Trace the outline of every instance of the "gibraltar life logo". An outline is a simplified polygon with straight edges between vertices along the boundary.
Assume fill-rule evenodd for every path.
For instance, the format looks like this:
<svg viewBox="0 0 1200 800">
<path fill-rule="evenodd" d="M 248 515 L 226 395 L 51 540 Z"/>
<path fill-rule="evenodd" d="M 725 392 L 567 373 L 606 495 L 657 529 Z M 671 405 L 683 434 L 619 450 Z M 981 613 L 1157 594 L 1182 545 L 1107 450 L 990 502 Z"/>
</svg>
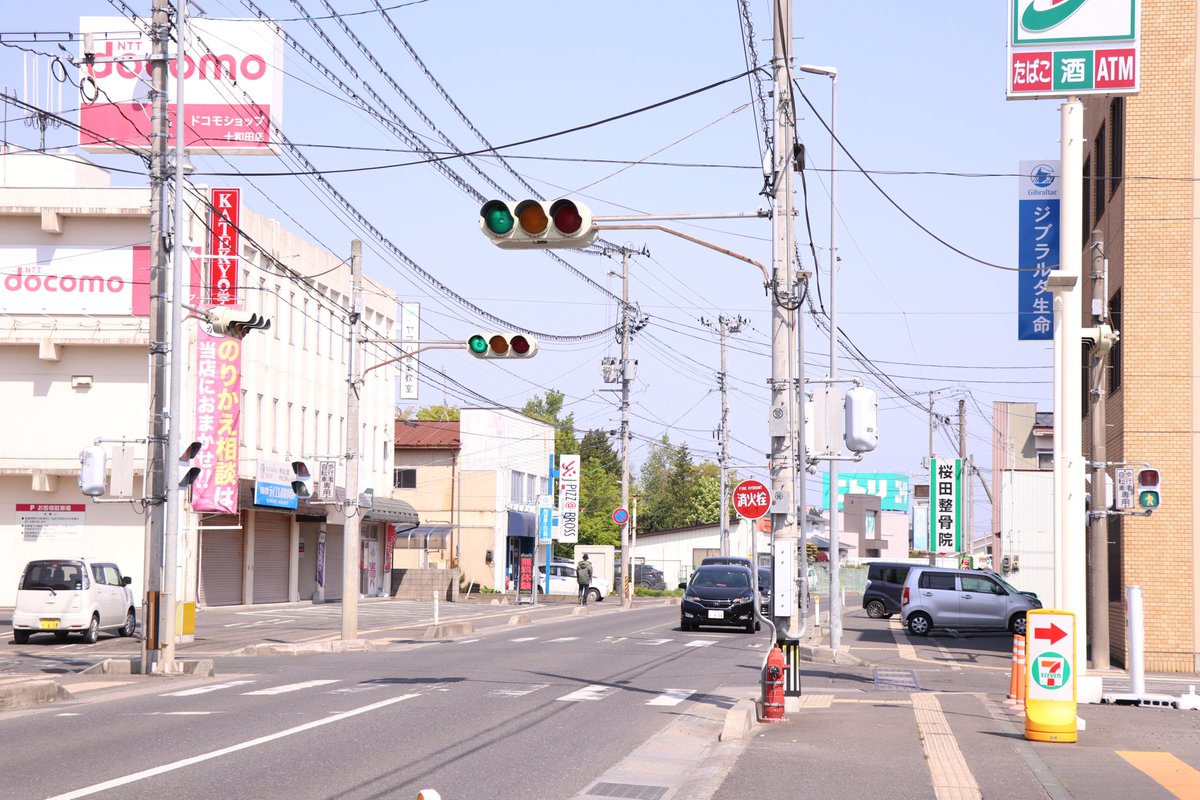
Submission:
<svg viewBox="0 0 1200 800">
<path fill-rule="evenodd" d="M 1038 164 L 1030 173 L 1029 178 L 1034 187 L 1045 189 L 1051 187 L 1057 177 L 1053 167 L 1046 164 Z"/>
<path fill-rule="evenodd" d="M 1032 32 L 1042 32 L 1051 29 L 1064 21 L 1080 8 L 1088 0 L 1052 0 L 1049 7 L 1040 9 L 1036 7 L 1036 0 L 1027 6 L 1021 16 L 1021 26 L 1025 29 Z"/>
</svg>

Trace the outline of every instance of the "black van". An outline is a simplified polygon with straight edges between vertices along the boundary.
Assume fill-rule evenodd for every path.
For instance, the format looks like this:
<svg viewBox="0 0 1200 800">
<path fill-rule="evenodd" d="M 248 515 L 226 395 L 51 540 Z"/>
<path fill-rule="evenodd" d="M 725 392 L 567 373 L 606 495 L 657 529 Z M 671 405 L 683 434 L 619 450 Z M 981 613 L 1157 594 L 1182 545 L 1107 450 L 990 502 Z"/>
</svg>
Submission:
<svg viewBox="0 0 1200 800">
<path fill-rule="evenodd" d="M 917 564 L 905 562 L 874 562 L 868 564 L 867 581 L 863 593 L 862 606 L 871 618 L 888 618 L 901 611 L 901 596 L 904 583 L 910 569 Z"/>
</svg>

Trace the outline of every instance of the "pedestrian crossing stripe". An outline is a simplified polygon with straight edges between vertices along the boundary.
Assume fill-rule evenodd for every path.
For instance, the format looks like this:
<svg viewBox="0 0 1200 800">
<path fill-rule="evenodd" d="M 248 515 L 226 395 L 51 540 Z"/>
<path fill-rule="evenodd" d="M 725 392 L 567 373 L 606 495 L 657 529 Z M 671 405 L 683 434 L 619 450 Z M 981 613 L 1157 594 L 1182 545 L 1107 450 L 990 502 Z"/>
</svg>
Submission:
<svg viewBox="0 0 1200 800">
<path fill-rule="evenodd" d="M 556 698 L 558 701 L 569 702 L 582 702 L 599 700 L 617 691 L 616 687 L 599 684 L 594 684 L 582 688 L 563 696 Z"/>
<path fill-rule="evenodd" d="M 661 694 L 647 702 L 646 705 L 651 706 L 675 706 L 681 703 L 696 692 L 698 690 L 690 690 L 668 689 Z"/>
<path fill-rule="evenodd" d="M 254 696 L 259 695 L 264 696 L 281 694 L 341 682 L 336 679 L 321 679 L 272 687 L 259 690 L 242 693 L 245 696 Z"/>
</svg>

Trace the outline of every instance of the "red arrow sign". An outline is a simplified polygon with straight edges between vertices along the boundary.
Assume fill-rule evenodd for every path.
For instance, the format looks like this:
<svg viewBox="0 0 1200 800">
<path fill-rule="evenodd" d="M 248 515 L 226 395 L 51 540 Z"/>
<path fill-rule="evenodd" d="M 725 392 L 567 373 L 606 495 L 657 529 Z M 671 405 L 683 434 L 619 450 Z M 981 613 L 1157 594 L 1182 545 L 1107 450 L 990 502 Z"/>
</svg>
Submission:
<svg viewBox="0 0 1200 800">
<path fill-rule="evenodd" d="M 1034 634 L 1034 639 L 1048 639 L 1051 645 L 1056 643 L 1063 638 L 1067 636 L 1067 632 L 1060 628 L 1055 623 L 1050 623 L 1049 628 L 1043 628 L 1035 629 Z"/>
</svg>

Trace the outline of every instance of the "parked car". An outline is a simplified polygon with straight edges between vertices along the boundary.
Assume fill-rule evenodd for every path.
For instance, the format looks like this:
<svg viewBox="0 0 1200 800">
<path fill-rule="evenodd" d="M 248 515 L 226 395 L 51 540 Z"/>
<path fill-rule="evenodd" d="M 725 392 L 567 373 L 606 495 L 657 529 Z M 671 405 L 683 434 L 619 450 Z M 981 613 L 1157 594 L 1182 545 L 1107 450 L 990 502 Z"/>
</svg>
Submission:
<svg viewBox="0 0 1200 800">
<path fill-rule="evenodd" d="M 701 566 L 706 565 L 735 565 L 744 566 L 749 569 L 753 569 L 754 565 L 751 559 L 745 557 L 731 556 L 709 556 L 702 559 Z"/>
<path fill-rule="evenodd" d="M 552 563 L 550 571 L 550 595 L 563 595 L 578 596 L 579 588 L 575 564 Z M 612 591 L 606 579 L 595 574 L 589 586 L 588 601 L 601 601 Z M 543 594 L 546 586 L 546 565 L 538 565 L 538 575 L 537 590 L 539 594 Z"/>
<path fill-rule="evenodd" d="M 909 571 L 916 564 L 904 562 L 873 562 L 868 564 L 867 580 L 863 591 L 862 606 L 870 618 L 888 618 L 901 611 L 901 596 L 905 580 Z"/>
<path fill-rule="evenodd" d="M 666 585 L 665 578 L 662 572 L 651 565 L 645 564 L 634 564 L 634 570 L 635 586 L 639 586 L 655 590 L 666 590 Z"/>
<path fill-rule="evenodd" d="M 71 633 L 81 633 L 85 643 L 95 643 L 101 630 L 112 631 L 122 636 L 133 636 L 136 626 L 134 599 L 129 587 L 131 579 L 123 575 L 115 562 L 91 562 L 86 559 L 46 559 L 32 561 L 27 564 L 20 577 L 12 619 L 14 640 L 19 644 L 26 643 L 31 635 L 37 633 L 54 634 L 61 642 Z"/>
<path fill-rule="evenodd" d="M 754 614 L 754 603 L 751 572 L 748 567 L 730 564 L 702 564 L 692 575 L 687 585 L 681 607 L 681 628 L 685 631 L 695 630 L 702 625 L 734 626 L 743 627 L 749 632 L 758 631 L 759 625 Z"/>
<path fill-rule="evenodd" d="M 1023 636 L 1026 632 L 1026 611 L 1043 607 L 1039 600 L 1017 590 L 994 574 L 982 571 L 919 566 L 910 569 L 902 591 L 901 603 L 902 615 L 909 633 L 925 637 L 933 628 L 978 629 L 1006 629 Z"/>
<path fill-rule="evenodd" d="M 771 602 L 773 587 L 773 582 L 772 569 L 768 567 L 760 567 L 757 569 L 758 579 L 758 585 L 760 597 L 760 606 L 765 614 L 770 614 Z"/>
</svg>

